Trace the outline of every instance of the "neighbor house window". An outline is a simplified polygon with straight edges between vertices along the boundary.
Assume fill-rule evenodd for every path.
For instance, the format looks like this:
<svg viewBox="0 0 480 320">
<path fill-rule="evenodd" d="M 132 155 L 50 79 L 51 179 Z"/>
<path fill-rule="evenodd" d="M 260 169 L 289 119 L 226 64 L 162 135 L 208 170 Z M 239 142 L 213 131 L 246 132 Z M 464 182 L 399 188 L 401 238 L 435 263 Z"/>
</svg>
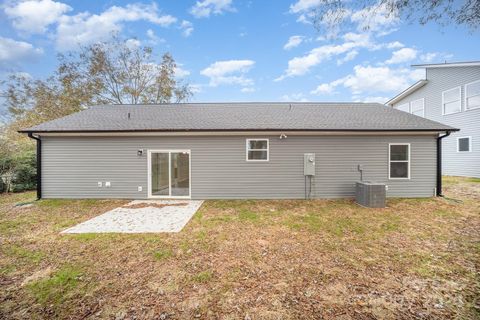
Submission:
<svg viewBox="0 0 480 320">
<path fill-rule="evenodd" d="M 411 102 L 410 101 L 410 105 L 411 113 L 418 116 L 424 117 L 424 100 L 423 98 L 421 99 L 415 100 Z"/>
<path fill-rule="evenodd" d="M 471 150 L 471 137 L 460 137 L 458 138 L 457 139 L 457 151 L 460 152 L 470 152 Z"/>
<path fill-rule="evenodd" d="M 391 143 L 393 144 L 389 144 L 389 179 L 410 179 L 410 144 L 395 144 Z"/>
<path fill-rule="evenodd" d="M 405 104 L 404 104 L 397 106 L 397 109 L 401 111 L 408 112 L 410 112 L 409 104 L 407 103 Z"/>
<path fill-rule="evenodd" d="M 453 113 L 460 112 L 461 110 L 461 89 L 462 88 L 458 87 L 442 92 L 442 109 L 443 115 L 451 114 Z"/>
<path fill-rule="evenodd" d="M 268 161 L 269 159 L 269 140 L 267 139 L 247 139 L 246 141 L 246 145 L 247 161 Z"/>
<path fill-rule="evenodd" d="M 479 108 L 480 106 L 480 80 L 473 82 L 465 85 L 465 108 L 468 109 L 472 109 Z"/>
</svg>

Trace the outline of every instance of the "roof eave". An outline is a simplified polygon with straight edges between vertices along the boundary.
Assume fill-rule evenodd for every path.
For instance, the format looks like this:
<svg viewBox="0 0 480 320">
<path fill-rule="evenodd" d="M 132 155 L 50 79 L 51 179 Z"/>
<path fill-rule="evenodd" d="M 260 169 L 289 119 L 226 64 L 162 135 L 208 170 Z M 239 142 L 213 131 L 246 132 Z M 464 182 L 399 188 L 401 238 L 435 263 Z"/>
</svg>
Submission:
<svg viewBox="0 0 480 320">
<path fill-rule="evenodd" d="M 414 92 L 425 85 L 427 82 L 428 84 L 428 80 L 423 79 L 418 81 L 417 82 L 408 88 L 403 91 L 399 94 L 391 99 L 384 104 L 390 106 L 391 106 L 395 103 Z"/>
<path fill-rule="evenodd" d="M 469 61 L 465 62 L 456 62 L 446 63 L 426 64 L 419 64 L 411 65 L 412 68 L 438 68 L 457 67 L 480 66 L 480 61 Z"/>
<path fill-rule="evenodd" d="M 120 133 L 153 132 L 160 132 L 158 133 L 167 132 L 190 132 L 194 133 L 209 132 L 268 132 L 286 131 L 295 132 L 433 132 L 458 131 L 461 129 L 453 128 L 423 128 L 401 129 L 327 129 L 284 129 L 277 128 L 273 129 L 197 129 L 180 129 L 182 130 L 174 129 L 166 130 L 152 129 L 118 130 L 19 130 L 18 133 L 30 133 L 34 134 L 49 133 Z"/>
</svg>

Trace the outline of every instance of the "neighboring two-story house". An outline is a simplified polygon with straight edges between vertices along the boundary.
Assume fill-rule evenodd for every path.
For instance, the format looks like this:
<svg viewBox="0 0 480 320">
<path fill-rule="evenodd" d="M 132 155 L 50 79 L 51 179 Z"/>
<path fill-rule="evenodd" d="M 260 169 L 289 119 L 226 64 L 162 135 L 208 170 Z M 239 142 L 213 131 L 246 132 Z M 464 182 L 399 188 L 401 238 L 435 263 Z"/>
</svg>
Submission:
<svg viewBox="0 0 480 320">
<path fill-rule="evenodd" d="M 469 62 L 412 65 L 416 68 L 426 68 L 426 78 L 419 81 L 387 102 L 386 104 L 400 110 L 446 124 L 453 127 L 460 128 L 460 130 L 443 139 L 442 154 L 443 159 L 442 167 L 444 175 L 480 177 L 480 61 Z"/>
</svg>

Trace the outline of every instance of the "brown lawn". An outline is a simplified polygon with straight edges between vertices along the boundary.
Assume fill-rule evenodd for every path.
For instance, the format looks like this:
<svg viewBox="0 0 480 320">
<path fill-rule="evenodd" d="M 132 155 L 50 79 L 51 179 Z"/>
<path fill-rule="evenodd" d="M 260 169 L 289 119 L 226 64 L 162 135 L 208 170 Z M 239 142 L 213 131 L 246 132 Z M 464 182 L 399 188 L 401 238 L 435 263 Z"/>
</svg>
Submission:
<svg viewBox="0 0 480 320">
<path fill-rule="evenodd" d="M 32 201 L 35 193 L 28 193 L 0 196 L 0 319 L 86 318 L 115 319 L 191 319 L 379 319 L 457 318 L 467 319 L 480 318 L 480 179 L 450 178 L 446 179 L 446 199 L 390 199 L 387 209 L 369 209 L 358 207 L 349 200 L 277 201 L 207 201 L 182 232 L 175 234 L 130 235 L 118 234 L 59 235 L 59 231 L 127 202 L 119 200 L 41 200 L 28 207 L 16 207 L 15 203 Z"/>
</svg>

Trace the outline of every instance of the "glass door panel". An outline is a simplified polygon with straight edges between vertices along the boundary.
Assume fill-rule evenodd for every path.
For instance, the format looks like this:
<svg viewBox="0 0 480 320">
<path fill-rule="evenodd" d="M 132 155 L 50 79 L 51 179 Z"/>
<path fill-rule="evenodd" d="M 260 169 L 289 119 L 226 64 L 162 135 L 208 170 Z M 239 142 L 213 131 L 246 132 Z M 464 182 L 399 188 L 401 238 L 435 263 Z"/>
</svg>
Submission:
<svg viewBox="0 0 480 320">
<path fill-rule="evenodd" d="M 188 151 L 159 151 L 150 153 L 151 192 L 150 195 L 154 197 L 190 197 L 190 155 Z"/>
<path fill-rule="evenodd" d="M 190 164 L 190 156 L 188 152 L 171 152 L 171 166 L 170 164 L 171 172 L 171 196 L 190 196 L 190 172 L 189 168 Z"/>
<path fill-rule="evenodd" d="M 151 180 L 152 196 L 169 196 L 169 153 L 151 153 Z"/>
</svg>

